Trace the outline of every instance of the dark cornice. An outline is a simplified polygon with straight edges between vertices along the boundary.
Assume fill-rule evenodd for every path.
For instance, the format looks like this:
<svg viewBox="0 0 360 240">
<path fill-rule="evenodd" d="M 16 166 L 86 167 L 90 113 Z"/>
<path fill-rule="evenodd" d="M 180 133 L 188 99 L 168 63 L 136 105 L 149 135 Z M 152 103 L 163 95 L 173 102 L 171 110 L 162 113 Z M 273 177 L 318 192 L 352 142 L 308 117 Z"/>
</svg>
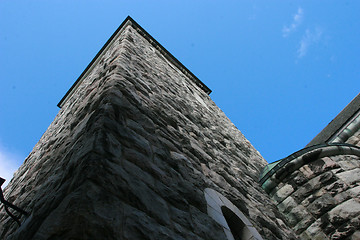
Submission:
<svg viewBox="0 0 360 240">
<path fill-rule="evenodd" d="M 305 147 L 309 147 L 314 145 L 326 143 L 334 137 L 344 126 L 348 124 L 351 119 L 357 114 L 360 108 L 360 94 L 358 94 L 333 120 L 313 139 Z"/>
<path fill-rule="evenodd" d="M 105 44 L 92 60 L 86 68 L 81 74 L 76 81 L 71 87 L 60 101 L 57 106 L 61 108 L 65 102 L 71 95 L 80 83 L 89 70 L 93 67 L 93 65 L 99 57 L 107 48 L 112 41 L 117 35 L 126 25 L 131 24 L 136 30 L 139 33 L 154 47 L 161 52 L 164 57 L 178 68 L 182 72 L 193 81 L 196 85 L 202 89 L 205 93 L 210 94 L 211 90 L 200 80 L 189 70 L 178 60 L 169 52 L 156 40 L 147 32 L 135 21 L 129 16 L 121 23 L 121 24 L 108 40 Z"/>
</svg>

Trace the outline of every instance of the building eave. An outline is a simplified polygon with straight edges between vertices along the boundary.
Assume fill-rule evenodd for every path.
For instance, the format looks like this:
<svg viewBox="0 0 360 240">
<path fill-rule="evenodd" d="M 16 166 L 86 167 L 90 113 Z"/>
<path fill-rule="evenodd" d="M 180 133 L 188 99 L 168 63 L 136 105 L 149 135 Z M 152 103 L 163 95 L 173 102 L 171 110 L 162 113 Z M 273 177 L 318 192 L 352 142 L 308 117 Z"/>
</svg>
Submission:
<svg viewBox="0 0 360 240">
<path fill-rule="evenodd" d="M 359 113 L 360 107 L 360 94 L 358 94 L 336 117 L 316 136 L 305 146 L 308 147 L 319 144 L 328 143 L 343 131 L 352 121 L 356 119 L 357 114 Z"/>
</svg>

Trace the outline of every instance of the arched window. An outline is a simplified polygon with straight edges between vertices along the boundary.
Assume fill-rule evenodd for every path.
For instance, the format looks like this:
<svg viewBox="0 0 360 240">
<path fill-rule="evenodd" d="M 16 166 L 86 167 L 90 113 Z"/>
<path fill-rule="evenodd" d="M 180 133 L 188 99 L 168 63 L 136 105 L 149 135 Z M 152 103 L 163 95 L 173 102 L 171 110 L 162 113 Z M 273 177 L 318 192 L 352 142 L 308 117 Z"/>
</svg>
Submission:
<svg viewBox="0 0 360 240">
<path fill-rule="evenodd" d="M 244 222 L 232 211 L 228 208 L 224 206 L 222 206 L 221 209 L 226 221 L 235 240 L 238 240 L 251 239 L 252 236 L 249 230 L 246 226 Z"/>
<path fill-rule="evenodd" d="M 207 203 L 207 209 L 209 216 L 222 226 L 228 240 L 263 240 L 263 239 L 251 223 L 239 209 L 226 198 L 221 194 L 214 190 L 207 187 L 204 192 Z"/>
</svg>

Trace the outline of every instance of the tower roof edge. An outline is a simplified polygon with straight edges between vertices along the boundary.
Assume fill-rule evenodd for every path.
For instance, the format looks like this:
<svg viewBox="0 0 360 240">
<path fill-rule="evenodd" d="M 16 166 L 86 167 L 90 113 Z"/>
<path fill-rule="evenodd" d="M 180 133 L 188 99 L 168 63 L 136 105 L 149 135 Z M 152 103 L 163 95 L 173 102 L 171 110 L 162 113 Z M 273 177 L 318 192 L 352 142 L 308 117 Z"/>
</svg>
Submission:
<svg viewBox="0 0 360 240">
<path fill-rule="evenodd" d="M 200 80 L 188 69 L 177 59 L 169 52 L 131 17 L 127 16 L 125 20 L 121 24 L 107 41 L 101 49 L 92 60 L 64 96 L 57 105 L 60 109 L 69 98 L 80 84 L 89 71 L 95 66 L 98 59 L 106 50 L 110 46 L 113 41 L 122 31 L 126 26 L 130 25 L 135 28 L 137 32 L 141 34 L 144 38 L 158 50 L 160 51 L 163 56 L 173 64 L 182 72 L 192 80 L 196 85 L 202 89 L 205 93 L 210 94 L 211 90 Z"/>
</svg>

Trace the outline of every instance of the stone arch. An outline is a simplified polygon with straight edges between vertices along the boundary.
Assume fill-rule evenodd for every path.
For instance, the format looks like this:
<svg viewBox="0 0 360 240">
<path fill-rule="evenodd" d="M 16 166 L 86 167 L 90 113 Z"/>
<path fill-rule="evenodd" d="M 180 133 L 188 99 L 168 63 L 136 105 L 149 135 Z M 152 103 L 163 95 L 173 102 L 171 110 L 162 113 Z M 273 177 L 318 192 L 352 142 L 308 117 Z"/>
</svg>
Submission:
<svg viewBox="0 0 360 240">
<path fill-rule="evenodd" d="M 333 143 L 331 144 L 324 144 L 316 145 L 306 148 L 294 153 L 287 157 L 274 163 L 268 165 L 272 165 L 271 169 L 266 169 L 261 175 L 259 182 L 263 189 L 268 193 L 278 186 L 284 178 L 292 173 L 304 165 L 317 160 L 321 158 L 335 156 L 352 155 L 360 157 L 360 147 L 348 144 L 340 143 Z"/>
<path fill-rule="evenodd" d="M 232 203 L 228 199 L 218 192 L 207 187 L 204 191 L 205 198 L 207 202 L 207 211 L 209 216 L 222 226 L 228 240 L 263 240 L 263 239 L 255 228 L 251 223 L 239 209 Z"/>
</svg>

